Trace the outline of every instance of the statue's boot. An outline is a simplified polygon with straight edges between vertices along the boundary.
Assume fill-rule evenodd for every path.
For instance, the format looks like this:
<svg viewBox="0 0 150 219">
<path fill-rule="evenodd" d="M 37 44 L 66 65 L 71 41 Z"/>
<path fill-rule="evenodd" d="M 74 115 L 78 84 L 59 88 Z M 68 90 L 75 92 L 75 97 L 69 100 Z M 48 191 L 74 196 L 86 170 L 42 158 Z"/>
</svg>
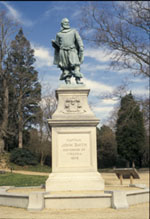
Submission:
<svg viewBox="0 0 150 219">
<path fill-rule="evenodd" d="M 70 76 L 69 70 L 61 68 L 62 72 L 61 77 L 60 75 L 60 80 L 65 80 L 71 77 L 71 74 Z"/>
<path fill-rule="evenodd" d="M 76 79 L 75 79 L 77 84 L 82 84 L 84 83 L 79 80 L 81 79 L 77 77 Z"/>
<path fill-rule="evenodd" d="M 77 84 L 82 84 L 84 83 L 79 80 L 83 77 L 83 76 L 81 72 L 80 71 L 80 67 L 79 66 L 75 66 L 74 75 L 75 79 Z"/>
<path fill-rule="evenodd" d="M 66 85 L 67 84 L 71 84 L 70 76 L 69 78 L 68 76 L 65 80 Z"/>
</svg>

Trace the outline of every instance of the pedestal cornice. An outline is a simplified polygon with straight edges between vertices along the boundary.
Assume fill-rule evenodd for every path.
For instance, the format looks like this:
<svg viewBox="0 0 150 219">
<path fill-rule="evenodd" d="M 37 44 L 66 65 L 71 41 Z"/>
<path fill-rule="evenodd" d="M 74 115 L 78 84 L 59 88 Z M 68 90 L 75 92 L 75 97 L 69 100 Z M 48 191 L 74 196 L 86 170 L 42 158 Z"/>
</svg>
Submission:
<svg viewBox="0 0 150 219">
<path fill-rule="evenodd" d="M 83 126 L 88 123 L 95 126 L 99 123 L 99 121 L 94 114 L 90 108 L 88 102 L 88 96 L 90 91 L 89 87 L 88 89 L 85 85 L 74 85 L 70 84 L 72 85 L 61 85 L 56 91 L 56 96 L 58 100 L 58 104 L 57 108 L 55 112 L 52 116 L 52 119 L 49 119 L 48 122 L 51 126 L 59 123 L 62 124 L 65 122 L 65 124 L 72 124 L 72 126 L 77 125 L 81 125 Z"/>
</svg>

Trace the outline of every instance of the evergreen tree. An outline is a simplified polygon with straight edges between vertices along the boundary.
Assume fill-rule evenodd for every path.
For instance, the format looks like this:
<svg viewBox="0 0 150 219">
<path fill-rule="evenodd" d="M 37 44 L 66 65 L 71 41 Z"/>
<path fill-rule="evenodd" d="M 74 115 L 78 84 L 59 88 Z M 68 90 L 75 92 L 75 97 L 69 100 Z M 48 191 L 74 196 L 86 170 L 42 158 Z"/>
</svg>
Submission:
<svg viewBox="0 0 150 219">
<path fill-rule="evenodd" d="M 98 166 L 101 168 L 106 168 L 115 166 L 117 152 L 117 148 L 116 144 L 115 135 L 111 129 L 108 127 L 109 126 L 103 125 L 100 130 L 98 128 L 97 131 L 97 145 L 98 151 L 97 149 L 98 157 Z"/>
<path fill-rule="evenodd" d="M 127 160 L 127 164 L 128 163 L 132 164 L 133 167 L 135 163 L 136 163 L 141 166 L 142 157 L 144 153 L 145 135 L 145 130 L 144 125 L 143 116 L 142 112 L 141 112 L 138 104 L 134 99 L 131 93 L 124 96 L 121 100 L 121 104 L 120 109 L 118 112 L 118 117 L 116 127 L 116 136 L 118 152 L 119 155 Z"/>
<path fill-rule="evenodd" d="M 36 116 L 40 109 L 39 104 L 40 99 L 41 101 L 41 86 L 38 80 L 38 72 L 35 70 L 33 65 L 35 61 L 34 54 L 34 50 L 30 48 L 30 43 L 25 37 L 21 28 L 13 41 L 12 40 L 10 51 L 6 62 L 7 68 L 10 73 L 12 82 L 10 85 L 10 105 L 11 103 L 10 111 L 11 111 L 10 115 L 12 116 L 10 126 L 15 127 L 18 133 L 17 137 L 18 143 L 18 147 L 21 148 L 23 147 L 23 131 L 31 127 L 37 123 Z"/>
</svg>

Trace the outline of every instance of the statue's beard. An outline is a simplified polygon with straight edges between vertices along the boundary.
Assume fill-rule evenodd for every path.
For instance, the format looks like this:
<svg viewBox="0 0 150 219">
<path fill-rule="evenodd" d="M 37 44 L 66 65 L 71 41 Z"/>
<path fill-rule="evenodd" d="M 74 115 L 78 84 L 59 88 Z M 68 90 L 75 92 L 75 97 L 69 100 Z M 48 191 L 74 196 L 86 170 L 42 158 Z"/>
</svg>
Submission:
<svg viewBox="0 0 150 219">
<path fill-rule="evenodd" d="M 63 24 L 63 29 L 69 29 L 70 27 L 70 25 L 69 24 L 65 24 L 64 26 Z"/>
</svg>

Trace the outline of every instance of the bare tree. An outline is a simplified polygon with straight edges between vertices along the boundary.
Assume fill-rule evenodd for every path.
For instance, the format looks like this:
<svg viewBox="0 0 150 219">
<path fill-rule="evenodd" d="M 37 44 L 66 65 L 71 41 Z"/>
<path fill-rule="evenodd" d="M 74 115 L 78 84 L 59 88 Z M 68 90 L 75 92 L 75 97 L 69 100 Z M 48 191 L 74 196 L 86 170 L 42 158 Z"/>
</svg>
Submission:
<svg viewBox="0 0 150 219">
<path fill-rule="evenodd" d="M 113 131 L 114 133 L 116 130 L 116 124 L 118 117 L 119 106 L 117 105 L 118 106 L 114 106 L 113 110 L 111 111 L 109 116 L 106 122 L 106 123 Z"/>
<path fill-rule="evenodd" d="M 30 143 L 30 149 L 32 150 L 39 155 L 41 165 L 43 165 L 47 156 L 51 156 L 51 131 L 49 127 L 48 128 L 48 123 L 47 119 L 53 118 L 52 117 L 52 115 L 56 109 L 57 105 L 57 101 L 56 99 L 54 90 L 48 87 L 46 90 L 45 94 L 42 98 L 41 102 L 40 103 L 41 110 L 37 116 L 39 116 L 38 122 L 39 120 L 39 126 L 38 130 L 34 130 L 30 132 L 30 140 L 29 145 Z"/>
<path fill-rule="evenodd" d="M 150 114 L 150 102 L 149 98 L 144 97 L 140 97 L 138 100 L 141 110 L 143 113 L 144 122 L 147 136 L 149 137 L 150 134 L 149 131 L 150 126 L 149 128 Z"/>
<path fill-rule="evenodd" d="M 0 153 L 4 151 L 4 138 L 6 138 L 8 134 L 13 134 L 11 133 L 10 133 L 7 126 L 8 122 L 8 118 L 9 100 L 9 87 L 10 79 L 7 73 L 8 73 L 5 67 L 4 63 L 7 57 L 10 46 L 11 37 L 15 32 L 17 29 L 17 23 L 15 23 L 15 21 L 11 19 L 7 16 L 5 11 L 0 11 Z"/>
<path fill-rule="evenodd" d="M 44 137 L 43 133 L 39 132 L 38 131 L 37 129 L 33 129 L 31 130 L 30 131 L 30 139 L 28 145 L 29 149 L 39 157 L 40 163 L 42 165 L 44 165 L 45 161 L 47 156 L 51 156 L 51 143 L 48 139 L 46 134 L 44 139 Z M 42 133 L 42 137 L 41 135 Z"/>
<path fill-rule="evenodd" d="M 47 119 L 51 119 L 52 118 L 52 114 L 55 112 L 57 105 L 57 99 L 56 99 L 54 90 L 50 89 L 52 88 L 47 88 L 47 92 L 44 93 L 47 93 L 43 96 L 41 101 L 40 104 L 43 115 L 43 121 L 41 125 L 40 129 L 44 130 L 44 132 L 46 132 L 48 137 L 51 141 L 51 131 L 49 127 L 48 128 L 48 124 Z"/>
<path fill-rule="evenodd" d="M 112 54 L 112 59 L 111 66 L 118 69 L 130 69 L 133 74 L 138 75 L 142 75 L 150 78 L 150 3 L 147 1 L 140 1 L 108 2 L 98 2 L 100 1 L 87 4 L 81 9 L 82 13 L 80 23 L 80 33 L 84 39 L 106 51 Z"/>
</svg>

